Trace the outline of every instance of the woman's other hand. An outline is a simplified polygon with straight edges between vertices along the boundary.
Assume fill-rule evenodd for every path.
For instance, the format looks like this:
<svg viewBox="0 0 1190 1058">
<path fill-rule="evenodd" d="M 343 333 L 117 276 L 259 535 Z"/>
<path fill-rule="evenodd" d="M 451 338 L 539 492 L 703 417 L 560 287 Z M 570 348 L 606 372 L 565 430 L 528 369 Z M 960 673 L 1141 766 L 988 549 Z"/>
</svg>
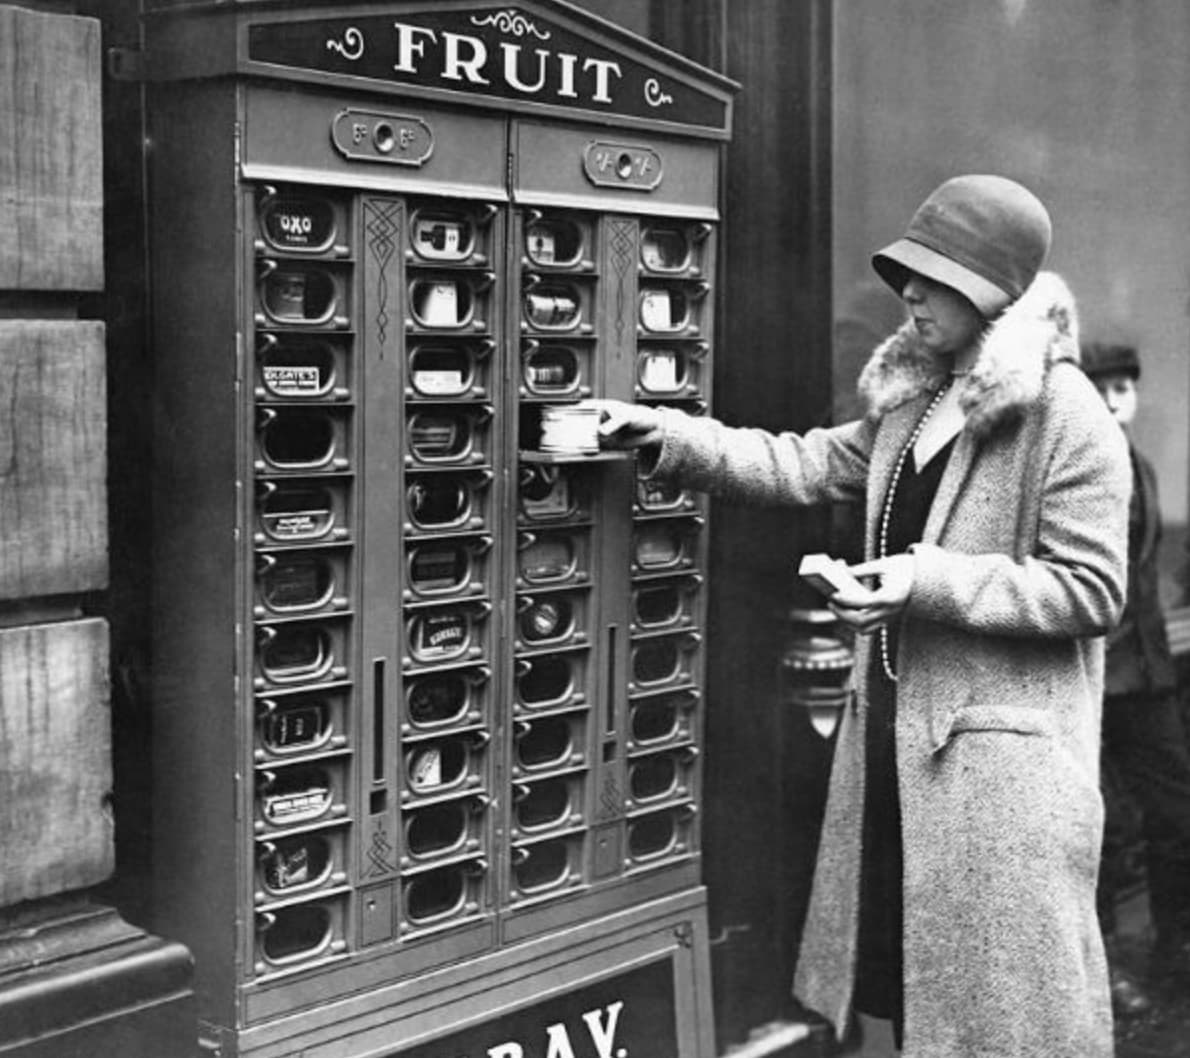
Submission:
<svg viewBox="0 0 1190 1058">
<path fill-rule="evenodd" d="M 840 591 L 829 598 L 830 608 L 839 618 L 862 633 L 869 633 L 890 622 L 902 612 L 908 602 L 913 585 L 914 559 L 910 554 L 904 553 L 850 566 L 849 570 L 857 578 L 875 578 L 876 587 L 869 589 L 849 589 Z"/>
<path fill-rule="evenodd" d="M 628 450 L 661 443 L 662 437 L 661 414 L 650 406 L 609 399 L 591 399 L 582 402 L 582 406 L 599 408 L 601 415 L 599 433 L 600 447 L 609 449 Z"/>
</svg>

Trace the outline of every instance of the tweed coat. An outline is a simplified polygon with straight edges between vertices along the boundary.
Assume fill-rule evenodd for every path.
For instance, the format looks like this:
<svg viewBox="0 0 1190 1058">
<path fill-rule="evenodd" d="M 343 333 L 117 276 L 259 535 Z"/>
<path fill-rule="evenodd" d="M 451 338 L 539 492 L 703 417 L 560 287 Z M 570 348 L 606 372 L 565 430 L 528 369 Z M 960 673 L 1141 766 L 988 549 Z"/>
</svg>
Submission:
<svg viewBox="0 0 1190 1058">
<path fill-rule="evenodd" d="M 1124 599 L 1130 470 L 1124 435 L 1079 367 L 1074 298 L 1057 275 L 1045 273 L 986 330 L 974 370 L 960 382 L 965 419 L 929 512 L 922 542 L 913 546 L 914 578 L 899 637 L 896 739 L 904 844 L 905 1058 L 1108 1058 L 1113 1048 L 1105 961 L 1093 903 L 1102 827 L 1098 764 L 1104 634 L 1118 622 Z M 735 428 L 665 410 L 662 443 L 650 473 L 740 501 L 795 505 L 851 500 L 866 503 L 866 550 L 872 556 L 878 516 L 896 459 L 945 374 L 907 324 L 879 346 L 861 375 L 860 390 L 870 412 L 862 421 L 798 435 Z M 840 723 L 813 889 L 794 984 L 796 996 L 843 1032 L 850 1014 L 855 967 L 864 768 L 866 678 L 873 639 L 861 636 L 856 649 L 857 702 Z"/>
</svg>

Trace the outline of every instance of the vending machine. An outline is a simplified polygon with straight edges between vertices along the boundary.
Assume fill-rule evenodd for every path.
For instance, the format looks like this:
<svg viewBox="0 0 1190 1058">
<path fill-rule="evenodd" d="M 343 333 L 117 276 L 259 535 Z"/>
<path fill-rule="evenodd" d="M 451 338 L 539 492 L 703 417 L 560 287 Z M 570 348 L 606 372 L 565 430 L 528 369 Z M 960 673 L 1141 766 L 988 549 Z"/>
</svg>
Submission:
<svg viewBox="0 0 1190 1058">
<path fill-rule="evenodd" d="M 730 131 L 732 82 L 560 1 L 312 4 L 251 0 L 164 6 L 145 15 L 154 379 L 153 926 L 193 950 L 205 1053 L 227 1056 L 491 1058 L 708 1058 L 713 1050 L 699 831 L 704 720 L 706 502 L 697 495 L 644 482 L 629 454 L 600 452 L 581 401 L 605 396 L 707 411 L 713 365 L 721 151 Z"/>
</svg>

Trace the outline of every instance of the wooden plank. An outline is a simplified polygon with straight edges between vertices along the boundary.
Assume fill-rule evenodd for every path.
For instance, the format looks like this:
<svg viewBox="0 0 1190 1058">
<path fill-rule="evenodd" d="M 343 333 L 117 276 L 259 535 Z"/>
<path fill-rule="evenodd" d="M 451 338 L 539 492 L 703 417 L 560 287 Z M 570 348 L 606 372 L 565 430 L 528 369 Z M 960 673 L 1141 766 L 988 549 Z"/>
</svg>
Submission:
<svg viewBox="0 0 1190 1058">
<path fill-rule="evenodd" d="M 0 289 L 35 290 L 99 290 L 103 284 L 101 65 L 100 25 L 97 20 L 0 6 L 0 231 Z"/>
<path fill-rule="evenodd" d="M 97 590 L 107 585 L 106 441 L 106 398 L 103 324 L 93 321 L 0 320 L 0 600 Z"/>
<path fill-rule="evenodd" d="M 89 886 L 106 879 L 114 868 L 112 820 L 105 800 L 111 788 L 110 717 L 108 694 L 108 629 L 105 620 L 94 619 L 0 630 L 0 833 L 3 837 L 0 865 L 0 907 Z"/>
</svg>

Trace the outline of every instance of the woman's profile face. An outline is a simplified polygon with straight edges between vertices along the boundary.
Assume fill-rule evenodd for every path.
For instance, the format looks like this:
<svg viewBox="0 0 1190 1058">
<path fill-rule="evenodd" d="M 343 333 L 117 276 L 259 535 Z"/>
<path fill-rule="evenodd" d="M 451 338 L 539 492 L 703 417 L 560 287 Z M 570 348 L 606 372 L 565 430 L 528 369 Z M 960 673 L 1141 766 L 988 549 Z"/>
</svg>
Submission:
<svg viewBox="0 0 1190 1058">
<path fill-rule="evenodd" d="M 930 351 L 939 354 L 953 354 L 971 346 L 977 341 L 985 326 L 985 319 L 968 299 L 953 289 L 917 273 L 911 273 L 902 291 L 902 297 L 911 316 L 922 344 Z"/>
</svg>

